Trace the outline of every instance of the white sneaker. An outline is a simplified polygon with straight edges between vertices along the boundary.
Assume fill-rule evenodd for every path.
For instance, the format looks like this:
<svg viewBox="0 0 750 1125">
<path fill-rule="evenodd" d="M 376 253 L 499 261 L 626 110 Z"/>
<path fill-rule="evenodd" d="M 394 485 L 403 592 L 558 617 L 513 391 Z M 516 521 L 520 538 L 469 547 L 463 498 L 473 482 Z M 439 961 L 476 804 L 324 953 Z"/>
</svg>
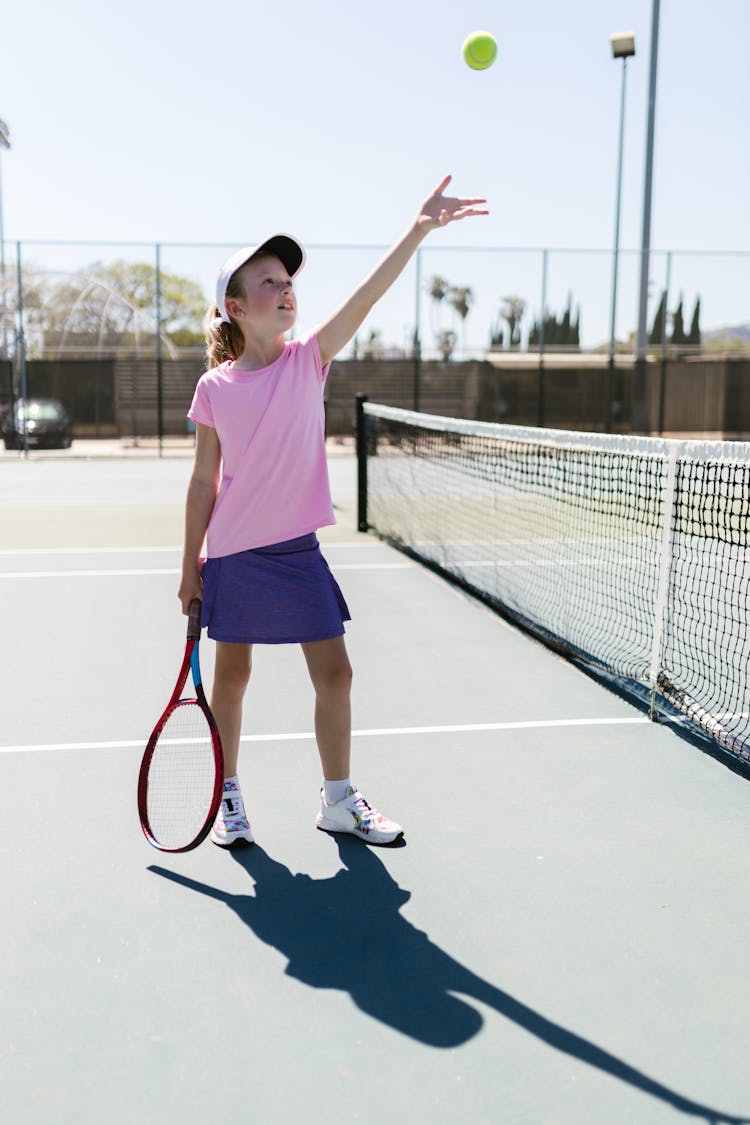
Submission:
<svg viewBox="0 0 750 1125">
<path fill-rule="evenodd" d="M 386 817 L 369 805 L 361 793 L 357 789 L 349 788 L 347 797 L 333 804 L 326 804 L 324 790 L 321 790 L 321 809 L 316 818 L 316 825 L 319 830 L 331 833 L 346 833 L 355 835 L 367 843 L 378 845 L 391 844 L 403 836 L 403 830 L 400 825 Z"/>
<path fill-rule="evenodd" d="M 230 847 L 239 841 L 249 845 L 254 843 L 254 839 L 250 825 L 245 812 L 241 790 L 236 782 L 232 781 L 225 784 L 222 802 L 218 813 L 211 831 L 211 841 L 220 847 Z"/>
</svg>

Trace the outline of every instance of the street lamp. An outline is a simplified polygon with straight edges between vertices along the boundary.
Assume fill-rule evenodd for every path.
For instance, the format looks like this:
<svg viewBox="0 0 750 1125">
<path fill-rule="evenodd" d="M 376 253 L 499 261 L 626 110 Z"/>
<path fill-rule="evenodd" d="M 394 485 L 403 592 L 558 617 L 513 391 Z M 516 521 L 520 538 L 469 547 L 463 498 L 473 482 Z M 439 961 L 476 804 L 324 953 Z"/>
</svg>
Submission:
<svg viewBox="0 0 750 1125">
<path fill-rule="evenodd" d="M 635 38 L 633 32 L 623 32 L 610 35 L 610 41 L 613 57 L 622 59 L 622 67 L 618 151 L 614 247 L 609 350 L 610 394 L 610 424 L 613 404 L 612 399 L 612 392 L 614 384 L 616 313 L 619 255 L 621 197 L 623 153 L 624 121 L 627 59 L 635 55 Z"/>
<path fill-rule="evenodd" d="M 8 357 L 6 311 L 7 311 L 5 250 L 3 218 L 2 187 L 1 164 L 0 165 L 0 289 L 1 293 L 0 300 L 0 315 L 2 326 L 2 357 L 5 361 Z M 10 136 L 7 124 L 0 118 L 0 151 L 10 149 Z"/>
<path fill-rule="evenodd" d="M 655 110 L 658 62 L 658 47 L 660 8 L 660 0 L 652 0 L 651 32 L 647 121 L 646 156 L 645 160 L 638 317 L 633 384 L 633 428 L 635 432 L 648 432 L 647 388 L 646 383 L 647 349 L 647 324 L 649 273 L 655 120 Z"/>
</svg>

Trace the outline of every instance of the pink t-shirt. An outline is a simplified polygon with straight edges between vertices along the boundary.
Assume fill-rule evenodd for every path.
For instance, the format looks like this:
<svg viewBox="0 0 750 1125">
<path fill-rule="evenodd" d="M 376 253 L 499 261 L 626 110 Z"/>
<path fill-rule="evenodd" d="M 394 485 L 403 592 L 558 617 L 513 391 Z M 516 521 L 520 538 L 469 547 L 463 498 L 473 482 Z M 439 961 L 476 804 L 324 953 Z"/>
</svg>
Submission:
<svg viewBox="0 0 750 1125">
<path fill-rule="evenodd" d="M 216 429 L 222 452 L 221 483 L 207 529 L 207 556 L 219 557 L 297 537 L 335 523 L 325 453 L 323 389 L 330 365 L 323 367 L 316 334 L 301 340 L 286 343 L 280 358 L 270 365 L 255 371 L 235 370 L 230 362 L 205 372 L 198 382 L 188 418 Z"/>
</svg>

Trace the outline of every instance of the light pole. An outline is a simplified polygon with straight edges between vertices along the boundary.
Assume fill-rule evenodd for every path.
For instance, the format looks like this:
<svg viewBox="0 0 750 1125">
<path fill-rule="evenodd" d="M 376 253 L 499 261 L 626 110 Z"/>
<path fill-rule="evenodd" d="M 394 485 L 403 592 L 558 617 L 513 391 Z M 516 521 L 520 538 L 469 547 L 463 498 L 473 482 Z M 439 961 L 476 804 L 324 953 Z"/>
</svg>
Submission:
<svg viewBox="0 0 750 1125">
<path fill-rule="evenodd" d="M 652 7 L 647 128 L 642 225 L 640 273 L 638 315 L 633 388 L 633 427 L 636 432 L 648 432 L 648 419 L 646 375 L 647 351 L 647 317 L 651 222 L 656 91 L 658 67 L 658 45 L 660 10 L 660 0 L 652 0 Z"/>
<path fill-rule="evenodd" d="M 613 401 L 616 336 L 616 313 L 618 278 L 623 150 L 627 59 L 635 55 L 635 38 L 633 32 L 624 32 L 611 35 L 610 40 L 613 58 L 622 58 L 622 68 L 619 127 L 615 223 L 609 350 L 609 422 L 611 427 L 614 402 Z"/>
<path fill-rule="evenodd" d="M 1 293 L 0 300 L 0 318 L 2 326 L 1 332 L 2 348 L 2 359 L 6 361 L 8 356 L 6 315 L 7 309 L 5 249 L 4 235 L 1 163 L 0 164 L 0 289 Z M 7 124 L 0 118 L 0 151 L 10 149 L 10 136 Z"/>
</svg>

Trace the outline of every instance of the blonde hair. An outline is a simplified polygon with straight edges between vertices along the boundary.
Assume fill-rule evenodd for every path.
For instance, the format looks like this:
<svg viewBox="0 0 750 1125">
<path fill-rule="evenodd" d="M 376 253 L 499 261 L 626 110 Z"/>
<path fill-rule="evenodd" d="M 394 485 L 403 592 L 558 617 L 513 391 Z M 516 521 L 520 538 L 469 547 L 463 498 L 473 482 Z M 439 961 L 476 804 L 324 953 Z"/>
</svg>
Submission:
<svg viewBox="0 0 750 1125">
<path fill-rule="evenodd" d="M 229 323 L 223 322 L 217 325 L 214 323 L 220 314 L 217 306 L 213 305 L 208 308 L 204 323 L 206 343 L 206 364 L 209 369 L 216 367 L 225 362 L 238 359 L 244 349 L 244 337 L 238 322 L 231 317 Z M 235 272 L 230 279 L 226 291 L 226 297 L 238 298 L 244 296 L 240 277 L 241 269 Z"/>
</svg>

